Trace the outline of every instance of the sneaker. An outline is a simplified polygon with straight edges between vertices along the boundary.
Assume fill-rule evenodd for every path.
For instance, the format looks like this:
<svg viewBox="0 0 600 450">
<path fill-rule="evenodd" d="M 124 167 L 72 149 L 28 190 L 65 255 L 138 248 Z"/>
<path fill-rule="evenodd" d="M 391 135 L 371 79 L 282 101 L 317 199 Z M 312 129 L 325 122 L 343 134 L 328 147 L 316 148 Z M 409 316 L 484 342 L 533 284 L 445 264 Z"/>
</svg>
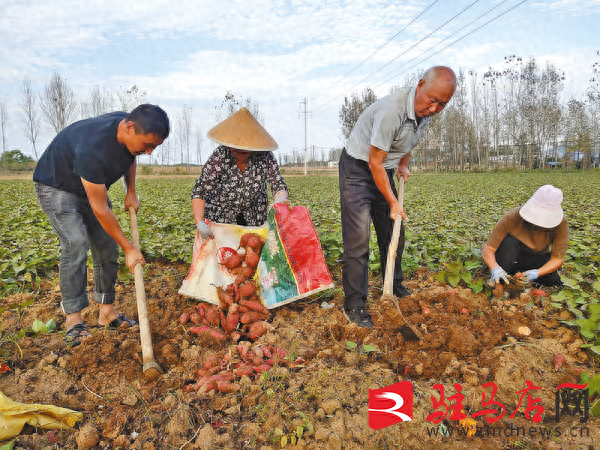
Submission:
<svg viewBox="0 0 600 450">
<path fill-rule="evenodd" d="M 345 316 L 349 322 L 357 324 L 360 327 L 373 328 L 374 325 L 370 317 L 363 306 L 349 310 L 343 310 Z"/>
<path fill-rule="evenodd" d="M 411 295 L 411 292 L 405 287 L 401 284 L 399 284 L 394 290 L 394 296 L 398 298 L 402 298 Z"/>
</svg>

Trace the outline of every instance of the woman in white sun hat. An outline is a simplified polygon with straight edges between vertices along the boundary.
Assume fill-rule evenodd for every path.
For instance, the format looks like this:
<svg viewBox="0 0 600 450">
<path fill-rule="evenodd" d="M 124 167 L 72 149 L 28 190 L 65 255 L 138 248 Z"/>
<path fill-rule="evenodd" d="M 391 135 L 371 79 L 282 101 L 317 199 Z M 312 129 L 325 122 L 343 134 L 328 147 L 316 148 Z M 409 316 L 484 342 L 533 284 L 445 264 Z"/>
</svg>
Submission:
<svg viewBox="0 0 600 450">
<path fill-rule="evenodd" d="M 277 143 L 253 116 L 245 106 L 207 132 L 207 137 L 220 145 L 209 158 L 196 182 L 192 192 L 192 208 L 197 228 L 203 240 L 213 235 L 205 220 L 221 223 L 235 224 L 243 226 L 261 226 L 265 224 L 269 207 L 268 203 L 267 182 L 274 197 L 274 203 L 285 203 L 291 211 L 292 206 L 288 198 L 288 189 L 281 174 L 275 157 L 272 152 L 278 148 Z"/>
<path fill-rule="evenodd" d="M 502 280 L 508 284 L 508 275 L 513 275 L 521 280 L 545 286 L 561 285 L 558 270 L 564 262 L 568 244 L 569 230 L 567 221 L 564 217 L 561 205 L 563 195 L 561 190 L 551 185 L 544 185 L 538 189 L 530 199 L 521 207 L 515 208 L 504 215 L 495 226 L 483 249 L 482 258 L 491 270 L 490 285 Z"/>
</svg>

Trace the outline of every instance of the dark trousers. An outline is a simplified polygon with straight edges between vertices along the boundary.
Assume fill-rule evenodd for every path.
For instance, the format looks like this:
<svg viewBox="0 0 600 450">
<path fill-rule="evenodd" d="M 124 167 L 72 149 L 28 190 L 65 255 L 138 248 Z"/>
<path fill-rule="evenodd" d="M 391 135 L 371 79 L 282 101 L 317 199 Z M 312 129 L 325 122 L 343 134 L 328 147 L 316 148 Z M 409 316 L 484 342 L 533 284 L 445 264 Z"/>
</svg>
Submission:
<svg viewBox="0 0 600 450">
<path fill-rule="evenodd" d="M 370 226 L 372 220 L 376 233 L 380 256 L 382 274 L 385 274 L 387 255 L 392 234 L 394 222 L 390 217 L 390 206 L 376 185 L 367 162 L 353 158 L 343 149 L 339 164 L 339 181 L 341 205 L 342 236 L 344 246 L 342 272 L 342 282 L 345 298 L 345 309 L 351 309 L 364 306 L 368 292 L 368 273 Z M 401 266 L 405 237 L 404 224 L 402 224 L 394 270 L 394 286 L 398 286 L 404 279 Z M 387 173 L 393 193 L 397 197 L 395 186 L 393 179 L 394 171 L 389 169 Z"/>
<path fill-rule="evenodd" d="M 495 256 L 497 262 L 508 274 L 513 275 L 519 272 L 540 268 L 550 260 L 551 256 L 550 252 L 539 254 L 535 253 L 528 247 L 511 235 L 507 235 L 502 242 L 496 251 Z M 539 277 L 532 283 L 548 286 L 553 286 L 562 284 L 557 270 L 548 274 Z"/>
</svg>

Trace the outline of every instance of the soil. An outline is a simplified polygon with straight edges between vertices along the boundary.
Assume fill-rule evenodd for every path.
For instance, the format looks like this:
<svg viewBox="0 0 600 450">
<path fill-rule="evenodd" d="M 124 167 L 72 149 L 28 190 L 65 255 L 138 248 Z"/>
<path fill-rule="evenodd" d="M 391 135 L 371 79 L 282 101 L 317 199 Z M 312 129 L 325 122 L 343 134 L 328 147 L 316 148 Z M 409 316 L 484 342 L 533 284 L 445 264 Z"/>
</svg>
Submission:
<svg viewBox="0 0 600 450">
<path fill-rule="evenodd" d="M 51 404 L 83 412 L 84 417 L 72 430 L 55 432 L 28 427 L 15 439 L 15 448 L 32 449 L 269 449 L 281 448 L 283 435 L 289 447 L 316 449 L 496 449 L 515 448 L 544 449 L 591 449 L 600 447 L 599 419 L 591 417 L 585 424 L 568 414 L 555 423 L 555 392 L 560 383 L 579 383 L 581 371 L 594 370 L 592 359 L 579 347 L 583 342 L 577 333 L 559 322 L 570 317 L 568 312 L 552 309 L 547 298 L 532 296 L 523 290 L 509 293 L 497 288 L 492 297 L 439 283 L 425 270 L 420 270 L 404 283 L 414 294 L 398 301 L 402 316 L 392 301 L 381 299 L 381 280 L 372 280 L 368 307 L 376 328 L 364 329 L 348 323 L 342 312 L 343 296 L 339 288 L 327 297 L 305 299 L 273 310 L 271 321 L 275 328 L 256 342 L 278 345 L 307 360 L 303 368 L 277 367 L 254 379 L 242 378 L 239 391 L 227 394 L 186 392 L 184 387 L 196 381 L 199 362 L 214 353 L 224 355 L 234 343 L 221 342 L 189 333 L 178 321 L 181 312 L 195 305 L 195 301 L 176 294 L 189 268 L 188 264 L 155 262 L 145 269 L 144 279 L 155 359 L 166 373 L 151 381 L 143 377 L 139 326 L 114 330 L 91 328 L 92 336 L 74 348 L 66 346 L 60 332 L 28 335 L 18 341 L 19 348 L 7 340 L 0 345 L 9 354 L 4 360 L 11 370 L 0 375 L 0 391 L 17 402 Z M 494 382 L 498 389 L 494 399 L 506 406 L 506 414 L 495 424 L 496 435 L 440 437 L 433 432 L 460 425 L 449 414 L 439 425 L 427 420 L 440 396 L 439 383 L 445 388 L 446 404 L 462 385 L 464 412 L 470 415 L 482 409 L 483 384 Z M 61 331 L 64 323 L 56 274 L 43 280 L 37 292 L 0 299 L 0 307 L 8 308 L 0 317 L 0 327 L 6 335 L 17 333 L 39 319 L 45 322 L 54 317 Z M 379 389 L 401 381 L 413 383 L 413 420 L 376 430 L 369 427 L 369 389 Z M 117 309 L 129 317 L 137 317 L 134 282 L 117 283 Z M 514 412 L 527 380 L 540 388 L 529 392 L 544 409 L 543 421 L 536 423 L 524 415 L 528 399 Z M 403 317 L 418 330 L 422 340 L 405 341 L 400 331 Z M 83 313 L 88 326 L 97 323 L 98 308 L 93 302 Z M 35 297 L 35 303 L 19 311 L 8 307 Z M 555 369 L 554 355 L 564 355 L 565 363 Z M 358 352 L 367 343 L 379 351 Z M 335 303 L 331 310 L 321 307 L 323 300 Z M 554 436 L 541 436 L 539 429 L 550 429 Z M 479 416 L 476 425 L 486 427 L 485 417 Z M 339 273 L 332 273 L 337 286 L 341 285 Z M 94 279 L 90 273 L 88 286 L 91 294 Z M 346 340 L 357 344 L 356 350 L 348 348 Z M 292 444 L 301 429 L 302 437 Z M 492 389 L 485 389 L 487 401 Z"/>
</svg>

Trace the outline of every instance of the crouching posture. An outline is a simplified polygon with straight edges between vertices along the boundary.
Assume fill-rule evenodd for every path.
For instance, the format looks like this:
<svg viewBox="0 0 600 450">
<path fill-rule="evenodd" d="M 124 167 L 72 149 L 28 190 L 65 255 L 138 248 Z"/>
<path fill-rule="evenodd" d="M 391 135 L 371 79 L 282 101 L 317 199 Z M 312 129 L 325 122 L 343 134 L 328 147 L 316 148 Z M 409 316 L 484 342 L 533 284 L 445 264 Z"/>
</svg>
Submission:
<svg viewBox="0 0 600 450">
<path fill-rule="evenodd" d="M 521 281 L 547 286 L 561 285 L 558 270 L 564 262 L 568 244 L 569 228 L 561 206 L 563 195 L 561 190 L 551 185 L 544 185 L 538 189 L 530 199 L 521 207 L 515 208 L 504 215 L 495 226 L 483 249 L 482 257 L 491 271 L 490 285 L 502 280 L 508 284 L 508 275 L 513 275 Z"/>
</svg>

